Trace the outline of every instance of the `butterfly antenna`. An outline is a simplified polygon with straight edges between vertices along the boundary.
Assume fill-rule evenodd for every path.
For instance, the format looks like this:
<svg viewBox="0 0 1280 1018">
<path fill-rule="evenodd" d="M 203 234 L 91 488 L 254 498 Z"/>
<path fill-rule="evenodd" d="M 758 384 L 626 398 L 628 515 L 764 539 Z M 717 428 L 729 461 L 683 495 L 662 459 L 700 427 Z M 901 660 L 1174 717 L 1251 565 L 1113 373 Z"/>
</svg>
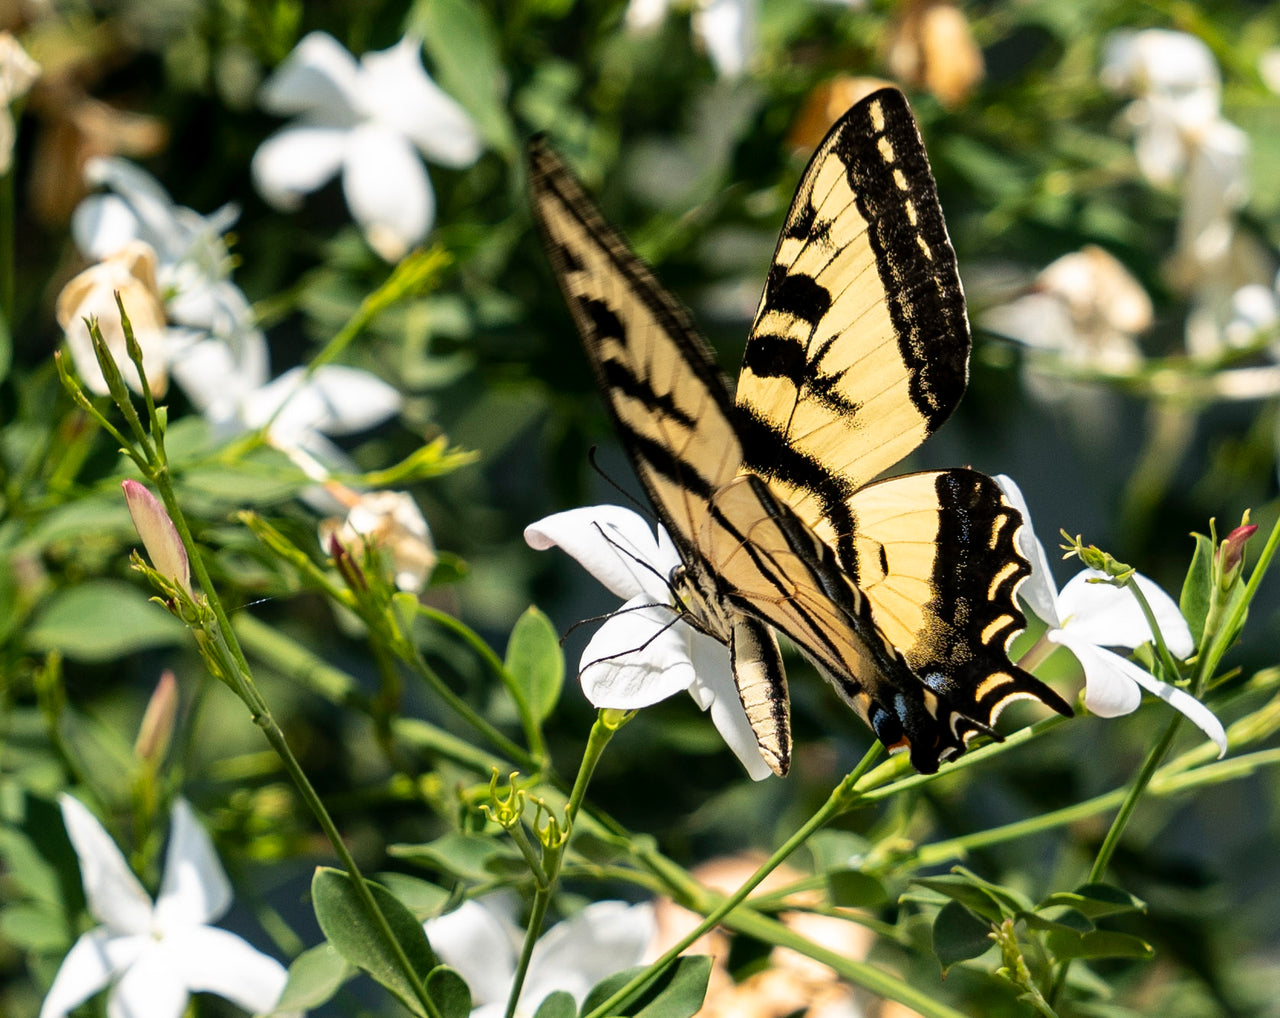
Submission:
<svg viewBox="0 0 1280 1018">
<path fill-rule="evenodd" d="M 594 445 L 588 449 L 588 460 L 591 467 L 604 481 L 618 493 L 652 524 L 658 523 L 650 507 L 643 503 L 618 484 L 598 463 L 596 457 L 598 447 Z"/>
<path fill-rule="evenodd" d="M 659 602 L 651 602 L 651 603 L 623 606 L 610 612 L 582 619 L 572 624 L 560 638 L 561 645 L 579 627 L 590 623 L 606 621 L 622 614 L 653 608 L 662 608 L 679 615 L 678 610 L 672 605 Z"/>
<path fill-rule="evenodd" d="M 232 607 L 228 612 L 229 615 L 250 608 L 263 604 L 273 602 L 277 600 L 276 596 L 271 596 L 253 600 L 240 605 Z"/>
<path fill-rule="evenodd" d="M 614 653 L 597 659 L 589 663 L 579 671 L 579 678 L 590 667 L 643 651 L 678 622 L 681 621 L 681 616 L 677 614 L 641 644 L 636 647 Z"/>
</svg>

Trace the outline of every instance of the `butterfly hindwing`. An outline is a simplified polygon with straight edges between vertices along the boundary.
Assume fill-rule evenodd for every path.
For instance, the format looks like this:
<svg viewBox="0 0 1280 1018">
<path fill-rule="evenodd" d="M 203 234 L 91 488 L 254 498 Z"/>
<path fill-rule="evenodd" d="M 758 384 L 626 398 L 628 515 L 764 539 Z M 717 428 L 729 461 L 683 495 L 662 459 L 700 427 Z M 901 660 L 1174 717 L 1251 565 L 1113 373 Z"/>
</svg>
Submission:
<svg viewBox="0 0 1280 1018">
<path fill-rule="evenodd" d="M 982 731 L 992 728 L 1003 707 L 1018 699 L 1036 699 L 1066 714 L 1070 709 L 1054 691 L 1008 661 L 1007 645 L 1027 622 L 1015 599 L 1017 587 L 1030 574 L 1030 564 L 1018 553 L 1014 541 L 1023 519 L 990 477 L 966 468 L 896 476 L 861 488 L 849 499 L 854 555 L 845 570 L 869 599 L 876 628 L 900 651 L 911 669 L 934 694 L 945 697 L 952 711 Z"/>
</svg>

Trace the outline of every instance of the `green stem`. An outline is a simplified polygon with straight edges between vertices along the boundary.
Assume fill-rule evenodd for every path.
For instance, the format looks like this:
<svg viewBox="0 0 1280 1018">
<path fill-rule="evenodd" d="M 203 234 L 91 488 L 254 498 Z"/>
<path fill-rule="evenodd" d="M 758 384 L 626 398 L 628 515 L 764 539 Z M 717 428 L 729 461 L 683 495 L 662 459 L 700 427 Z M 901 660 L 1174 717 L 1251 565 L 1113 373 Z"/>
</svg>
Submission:
<svg viewBox="0 0 1280 1018">
<path fill-rule="evenodd" d="M 549 888 L 539 888 L 535 893 L 528 927 L 522 948 L 505 1013 L 505 1018 L 513 1018 L 526 975 L 537 936 L 535 930 L 540 931 L 549 907 L 551 895 Z"/>
<path fill-rule="evenodd" d="M 1171 719 L 1162 737 L 1148 754 L 1128 792 L 1104 840 L 1088 876 L 1088 883 L 1099 882 L 1104 876 L 1113 855 L 1139 801 L 1175 738 L 1183 719 L 1182 714 L 1175 714 Z"/>
<path fill-rule="evenodd" d="M 945 778 L 962 770 L 979 765 L 991 757 L 1007 753 L 1069 722 L 1069 718 L 1055 714 L 1030 726 L 1010 734 L 999 742 L 992 742 L 972 750 L 933 774 L 921 774 L 910 770 L 909 760 L 905 754 L 896 755 L 868 774 L 864 785 L 858 791 L 864 801 L 873 802 L 893 797 L 906 789 L 920 787 Z"/>
<path fill-rule="evenodd" d="M 227 669 L 239 695 L 249 708 L 254 721 L 263 731 L 266 738 L 281 760 L 305 802 L 321 827 L 346 871 L 368 917 L 381 934 L 414 993 L 430 1018 L 443 1018 L 427 994 L 425 987 L 373 897 L 360 870 L 323 803 L 288 745 L 283 733 L 252 679 L 252 672 L 195 542 L 177 499 L 167 470 L 156 470 L 151 479 L 156 483 L 170 517 L 188 554 L 190 565 L 216 621 L 217 631 L 214 635 L 218 645 L 227 650 L 237 667 Z"/>
<path fill-rule="evenodd" d="M 873 744 L 857 767 L 840 782 L 822 806 L 733 894 L 717 902 L 698 884 L 695 899 L 688 904 L 705 913 L 703 921 L 640 974 L 631 980 L 584 1018 L 598 1018 L 617 1013 L 619 1006 L 641 992 L 669 966 L 681 953 L 744 902 L 751 892 L 777 867 L 816 832 L 837 816 L 848 810 L 861 800 L 854 787 L 879 756 L 883 747 L 878 742 Z"/>
<path fill-rule="evenodd" d="M 515 701 L 529 749 L 536 761 L 545 766 L 547 752 L 541 731 L 535 722 L 524 691 L 506 668 L 504 663 L 480 636 L 456 618 L 425 605 L 419 605 L 418 610 L 420 614 L 460 637 L 491 669 Z"/>
<path fill-rule="evenodd" d="M 593 724 L 565 810 L 565 823 L 558 840 L 552 844 L 555 833 L 554 820 L 549 820 L 546 836 L 543 840 L 545 849 L 542 866 L 545 877 L 535 891 L 532 912 L 523 943 L 507 1005 L 505 1018 L 512 1018 L 518 1002 L 534 947 L 539 936 L 560 871 L 567 845 L 593 773 L 604 751 L 616 730 L 616 726 L 605 723 L 599 714 Z"/>
<path fill-rule="evenodd" d="M 1124 832 L 1142 796 L 1159 767 L 1161 761 L 1171 746 L 1184 718 L 1175 712 L 1162 737 L 1150 751 L 1129 789 L 1106 835 L 1088 875 L 1087 883 L 1096 883 L 1102 880 Z M 1058 996 L 1064 986 L 1071 963 L 1071 958 L 1058 963 L 1048 996 L 1051 1005 L 1056 1004 Z"/>
<path fill-rule="evenodd" d="M 419 675 L 454 712 L 483 737 L 499 752 L 506 756 L 520 767 L 531 772 L 537 772 L 543 769 L 539 761 L 526 750 L 503 734 L 460 696 L 452 691 L 438 674 L 428 664 L 414 644 L 403 636 L 396 636 L 392 638 L 396 654 Z"/>
<path fill-rule="evenodd" d="M 1169 651 L 1153 611 L 1147 599 L 1132 575 L 1125 585 L 1137 601 L 1153 635 L 1159 658 L 1170 682 L 1175 682 L 1181 678 L 1181 670 Z M 1191 692 L 1194 697 L 1198 692 L 1194 687 Z"/>
<path fill-rule="evenodd" d="M 444 1018 L 427 993 L 425 986 L 375 900 L 357 864 L 351 855 L 324 805 L 289 747 L 281 730 L 271 714 L 267 713 L 255 719 L 272 747 L 280 757 L 305 802 L 316 818 L 351 880 L 352 885 L 368 916 L 380 933 L 406 978 L 414 994 L 430 1018 Z"/>
</svg>

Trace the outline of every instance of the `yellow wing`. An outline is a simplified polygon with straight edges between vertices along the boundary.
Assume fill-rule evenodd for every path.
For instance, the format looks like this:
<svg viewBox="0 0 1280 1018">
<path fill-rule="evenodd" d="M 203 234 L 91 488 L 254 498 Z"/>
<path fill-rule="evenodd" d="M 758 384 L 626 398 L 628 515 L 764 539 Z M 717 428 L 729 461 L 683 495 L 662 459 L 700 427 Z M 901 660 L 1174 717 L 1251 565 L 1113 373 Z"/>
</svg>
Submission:
<svg viewBox="0 0 1280 1018">
<path fill-rule="evenodd" d="M 709 349 L 693 327 L 684 308 L 667 293 L 600 214 L 555 153 L 540 139 L 534 138 L 528 151 L 533 201 L 553 267 L 621 439 L 639 479 L 680 550 L 687 558 L 705 519 L 710 495 L 737 473 L 742 463 L 742 448 L 731 420 L 734 412 L 725 381 Z"/>
<path fill-rule="evenodd" d="M 914 674 L 914 689 L 892 656 L 846 654 L 839 667 L 819 658 L 831 681 L 891 747 L 899 724 L 918 770 L 932 770 L 978 732 L 989 733 L 1002 707 L 1016 698 L 1034 698 L 1065 714 L 1071 711 L 1058 695 L 1007 660 L 1007 643 L 1026 623 L 1015 601 L 1016 587 L 1030 570 L 1012 542 L 1022 520 L 990 479 L 971 470 L 951 470 L 867 484 L 915 448 L 948 418 L 965 390 L 970 343 L 962 287 L 922 141 L 904 96 L 885 88 L 850 108 L 815 152 L 789 211 L 746 349 L 737 395 L 745 469 L 767 479 L 770 490 L 833 551 L 843 574 L 870 605 L 853 620 L 867 649 L 885 641 Z M 881 708 L 896 716 L 877 722 Z M 860 687 L 851 699 L 849 677 Z"/>
<path fill-rule="evenodd" d="M 734 412 L 728 389 L 706 344 L 692 326 L 684 309 L 665 291 L 601 215 L 559 158 L 541 139 L 533 139 L 528 152 L 532 197 L 551 261 L 623 445 L 659 517 L 671 535 L 686 566 L 687 578 L 670 577 L 674 593 L 685 600 L 686 621 L 728 645 L 739 695 L 763 755 L 775 773 L 786 774 L 790 760 L 789 705 L 785 675 L 773 634 L 756 618 L 732 610 L 721 595 L 716 577 L 706 566 L 699 544 L 706 530 L 711 496 L 738 473 L 743 456 L 732 418 Z"/>
<path fill-rule="evenodd" d="M 860 584 L 837 564 L 834 552 L 758 476 L 740 476 L 713 496 L 704 548 L 726 601 L 786 632 L 891 751 L 908 750 L 914 768 L 926 774 L 960 753 L 978 733 L 1000 739 L 993 726 L 1003 708 L 1017 699 L 1035 699 L 1067 714 L 1071 709 L 1054 691 L 1007 660 L 1006 641 L 1026 624 L 1012 601 L 1012 592 L 1030 569 L 1024 561 L 1008 554 L 1021 519 L 1011 506 L 985 530 L 995 535 L 994 543 L 959 542 L 965 553 L 947 560 L 947 583 L 939 584 L 935 537 L 940 529 L 973 526 L 973 511 L 983 511 L 992 480 L 971 470 L 955 470 L 897 478 L 864 488 L 853 497 L 859 514 L 857 544 L 864 568 Z"/>
<path fill-rule="evenodd" d="M 747 346 L 737 392 L 746 468 L 768 479 L 773 490 L 830 544 L 829 526 L 847 531 L 845 505 L 852 492 L 903 458 L 944 422 L 964 394 L 970 345 L 962 288 L 923 144 L 904 96 L 895 89 L 882 89 L 855 105 L 835 125 L 807 167 L 784 225 Z"/>
</svg>

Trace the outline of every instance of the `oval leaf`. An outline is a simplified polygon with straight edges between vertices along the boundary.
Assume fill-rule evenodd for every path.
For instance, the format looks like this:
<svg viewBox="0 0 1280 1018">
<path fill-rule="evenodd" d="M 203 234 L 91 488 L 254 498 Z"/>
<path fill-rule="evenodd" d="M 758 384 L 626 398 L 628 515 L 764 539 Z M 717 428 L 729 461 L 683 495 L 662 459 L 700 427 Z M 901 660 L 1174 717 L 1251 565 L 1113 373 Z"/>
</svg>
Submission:
<svg viewBox="0 0 1280 1018">
<path fill-rule="evenodd" d="M 524 699 L 536 725 L 541 725 L 551 713 L 559 699 L 565 672 L 564 658 L 556 631 L 547 616 L 531 605 L 517 621 L 512 631 L 507 648 L 505 664 L 507 670 L 524 694 Z"/>
<path fill-rule="evenodd" d="M 296 1013 L 316 1008 L 330 1000 L 342 985 L 355 974 L 356 969 L 337 953 L 332 944 L 324 942 L 300 954 L 289 966 L 287 983 L 273 1013 Z"/>
<path fill-rule="evenodd" d="M 701 1008 L 712 966 L 712 957 L 698 955 L 680 957 L 638 996 L 610 1013 L 635 1018 L 692 1018 Z M 613 975 L 598 983 L 589 993 L 582 1006 L 582 1013 L 586 1014 L 598 1007 L 639 974 L 648 970 L 648 966 L 639 966 Z"/>
<path fill-rule="evenodd" d="M 991 936 L 992 928 L 990 923 L 976 915 L 958 901 L 953 900 L 943 906 L 933 923 L 933 949 L 941 964 L 944 975 L 954 963 L 978 957 L 994 946 Z"/>
<path fill-rule="evenodd" d="M 154 603 L 141 590 L 128 584 L 112 581 L 90 581 L 57 592 L 47 600 L 27 632 L 27 647 L 40 651 L 56 650 L 69 658 L 81 661 L 108 661 L 143 649 L 182 642 L 187 627 Z"/>
<path fill-rule="evenodd" d="M 1154 951 L 1150 944 L 1135 936 L 1106 930 L 1096 930 L 1082 935 L 1060 931 L 1048 934 L 1047 945 L 1057 961 L 1075 958 L 1131 958 L 1148 959 L 1154 956 Z"/>
<path fill-rule="evenodd" d="M 1200 534 L 1193 534 L 1195 545 L 1192 559 L 1180 595 L 1179 608 L 1187 622 L 1196 646 L 1200 646 L 1202 639 L 1212 593 L 1212 562 L 1214 551 L 1210 538 Z"/>
<path fill-rule="evenodd" d="M 492 878 L 495 867 L 503 861 L 518 860 L 521 866 L 527 866 L 517 852 L 506 848 L 496 840 L 481 836 L 452 832 L 432 842 L 423 844 L 397 844 L 388 847 L 388 854 L 394 857 L 407 859 L 434 868 L 445 874 L 470 882 L 478 882 Z"/>
<path fill-rule="evenodd" d="M 1082 885 L 1072 892 L 1061 892 L 1048 896 L 1037 908 L 1041 910 L 1051 906 L 1066 906 L 1092 919 L 1105 916 L 1133 912 L 1145 912 L 1146 906 L 1142 900 L 1119 888 L 1109 885 L 1097 883 Z"/>
<path fill-rule="evenodd" d="M 439 1010 L 443 1018 L 466 1018 L 470 1014 L 472 998 L 469 988 L 462 976 L 453 969 L 442 965 L 432 970 L 428 975 L 426 985 L 428 995 Z"/>
<path fill-rule="evenodd" d="M 832 905 L 847 907 L 864 907 L 887 902 L 889 895 L 882 882 L 875 877 L 857 870 L 838 870 L 827 874 L 828 892 Z"/>
<path fill-rule="evenodd" d="M 364 971 L 392 992 L 414 1013 L 422 1014 L 422 1007 L 409 979 L 383 935 L 368 915 L 347 874 L 338 870 L 324 867 L 317 869 L 312 885 L 313 904 L 319 924 L 327 939 L 341 956 Z M 439 965 L 430 948 L 422 925 L 409 910 L 380 885 L 367 882 L 375 901 L 416 973 L 421 977 Z"/>
<path fill-rule="evenodd" d="M 566 991 L 554 991 L 544 999 L 535 1013 L 534 1018 L 576 1018 L 578 1011 L 576 1003 L 572 995 Z"/>
</svg>

